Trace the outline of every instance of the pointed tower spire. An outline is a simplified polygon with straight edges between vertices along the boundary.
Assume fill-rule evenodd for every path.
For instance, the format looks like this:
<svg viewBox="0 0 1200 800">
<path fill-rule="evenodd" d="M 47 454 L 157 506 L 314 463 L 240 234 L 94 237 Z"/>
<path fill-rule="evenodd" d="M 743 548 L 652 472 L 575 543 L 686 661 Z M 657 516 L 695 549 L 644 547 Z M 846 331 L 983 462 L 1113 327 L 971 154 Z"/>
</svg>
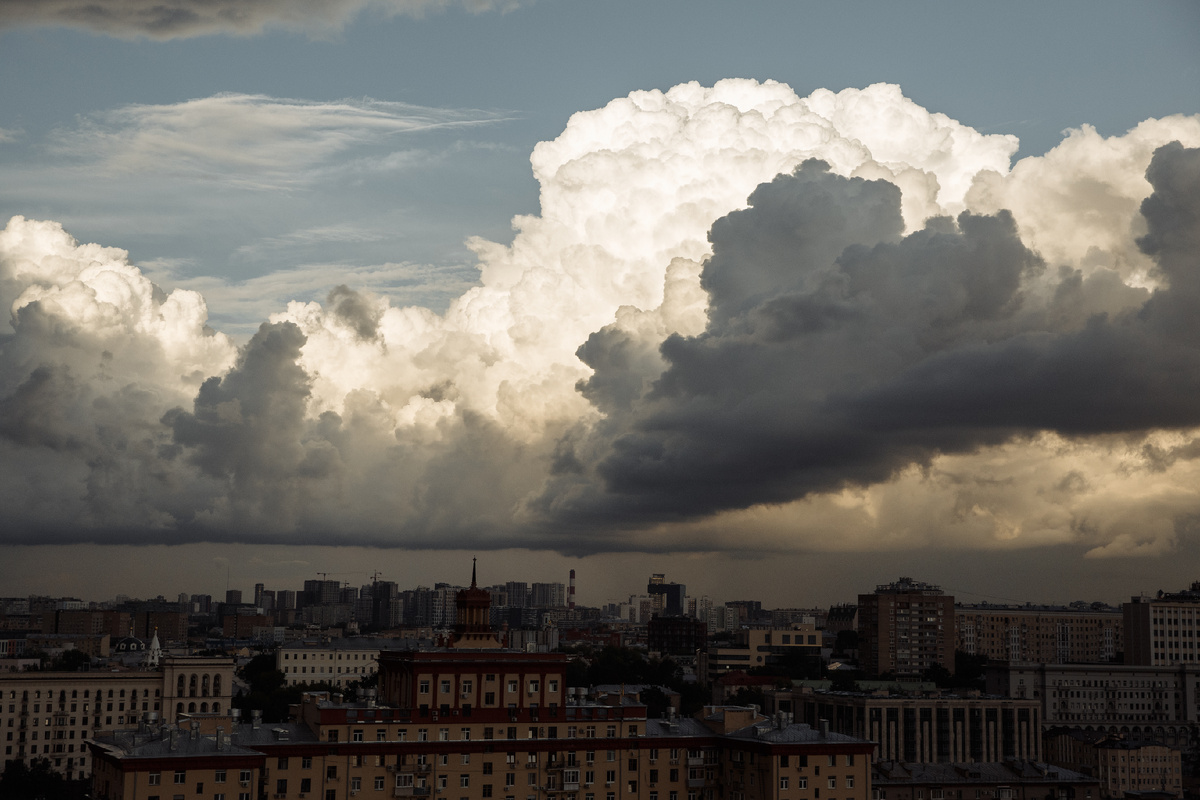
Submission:
<svg viewBox="0 0 1200 800">
<path fill-rule="evenodd" d="M 472 576 L 470 588 L 474 589 L 477 588 L 476 583 L 476 564 L 477 558 L 473 557 L 472 570 Z"/>
</svg>

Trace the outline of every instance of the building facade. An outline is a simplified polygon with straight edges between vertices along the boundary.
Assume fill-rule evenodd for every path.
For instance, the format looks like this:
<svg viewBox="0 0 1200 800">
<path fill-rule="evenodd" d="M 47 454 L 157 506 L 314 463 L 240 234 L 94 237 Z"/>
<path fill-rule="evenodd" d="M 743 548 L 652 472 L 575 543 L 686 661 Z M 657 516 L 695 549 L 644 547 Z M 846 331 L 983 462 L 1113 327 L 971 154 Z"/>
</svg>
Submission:
<svg viewBox="0 0 1200 800">
<path fill-rule="evenodd" d="M 834 731 L 878 743 L 873 760 L 936 763 L 971 762 L 999 762 L 1007 759 L 1042 760 L 1042 714 L 1039 702 L 994 696 L 963 696 L 936 693 L 916 695 L 873 693 L 807 691 L 778 691 L 768 695 L 768 707 L 791 713 L 797 721 L 814 725 L 825 719 Z"/>
<path fill-rule="evenodd" d="M 1136 596 L 1123 606 L 1123 619 L 1126 636 L 1126 650 L 1125 663 L 1140 666 L 1165 666 L 1200 663 L 1200 582 L 1192 584 L 1189 589 L 1174 593 L 1159 592 L 1155 598 Z"/>
<path fill-rule="evenodd" d="M 1008 664 L 989 668 L 987 678 L 989 691 L 1015 698 L 1031 698 L 1041 703 L 1043 724 L 1104 732 L 1137 739 L 1151 739 L 1187 749 L 1200 743 L 1200 665 L 1182 665 L 1161 668 L 1115 665 Z"/>
<path fill-rule="evenodd" d="M 3 739 L 3 762 L 17 760 L 28 763 L 37 758 L 48 758 L 53 768 L 69 779 L 86 778 L 92 766 L 86 744 L 97 735 L 135 725 L 146 714 L 155 714 L 161 719 L 174 720 L 189 716 L 227 716 L 230 710 L 234 664 L 232 659 L 166 656 L 159 668 L 116 672 L 40 672 L 0 673 L 0 735 Z"/>
<path fill-rule="evenodd" d="M 1000 606 L 983 604 L 955 606 L 956 648 L 972 655 L 983 655 L 994 661 L 1064 664 L 1069 663 L 1112 663 L 1123 650 L 1123 615 L 1119 609 L 1100 605 L 1065 607 L 1035 606 Z"/>
<path fill-rule="evenodd" d="M 903 577 L 898 582 L 877 586 L 874 594 L 860 594 L 858 600 L 859 649 L 863 671 L 870 675 L 918 676 L 937 664 L 953 674 L 954 670 L 954 648 L 955 610 L 953 597 L 944 594 L 939 587 Z"/>
</svg>

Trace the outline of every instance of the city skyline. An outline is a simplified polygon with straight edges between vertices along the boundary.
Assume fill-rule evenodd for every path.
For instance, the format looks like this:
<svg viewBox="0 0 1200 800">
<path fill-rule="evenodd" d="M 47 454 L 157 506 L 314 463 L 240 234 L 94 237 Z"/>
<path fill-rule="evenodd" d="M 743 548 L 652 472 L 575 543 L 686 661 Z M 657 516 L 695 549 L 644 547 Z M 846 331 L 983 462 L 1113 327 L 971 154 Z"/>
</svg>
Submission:
<svg viewBox="0 0 1200 800">
<path fill-rule="evenodd" d="M 0 7 L 0 219 L 0 392 L 0 583 L 7 593 L 214 593 L 224 582 L 296 586 L 319 573 L 380 572 L 400 585 L 451 581 L 474 554 L 496 574 L 557 583 L 575 568 L 583 605 L 629 594 L 654 571 L 725 600 L 759 594 L 774 606 L 828 605 L 905 574 L 978 599 L 1112 602 L 1195 580 L 1200 474 L 1200 280 L 1200 10 L 1184 3 L 1019 5 L 999 8 L 865 6 L 867 13 L 786 3 L 719 4 L 348 0 L 324 5 L 57 0 Z"/>
</svg>

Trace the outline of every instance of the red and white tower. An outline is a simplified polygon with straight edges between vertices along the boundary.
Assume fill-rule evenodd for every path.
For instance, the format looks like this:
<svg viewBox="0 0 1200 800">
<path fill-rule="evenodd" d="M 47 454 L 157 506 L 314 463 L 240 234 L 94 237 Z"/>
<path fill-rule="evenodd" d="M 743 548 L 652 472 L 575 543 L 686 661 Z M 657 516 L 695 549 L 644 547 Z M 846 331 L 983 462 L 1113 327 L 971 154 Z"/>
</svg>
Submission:
<svg viewBox="0 0 1200 800">
<path fill-rule="evenodd" d="M 575 570 L 571 568 L 569 575 L 568 602 L 568 609 L 574 610 L 575 606 Z"/>
</svg>

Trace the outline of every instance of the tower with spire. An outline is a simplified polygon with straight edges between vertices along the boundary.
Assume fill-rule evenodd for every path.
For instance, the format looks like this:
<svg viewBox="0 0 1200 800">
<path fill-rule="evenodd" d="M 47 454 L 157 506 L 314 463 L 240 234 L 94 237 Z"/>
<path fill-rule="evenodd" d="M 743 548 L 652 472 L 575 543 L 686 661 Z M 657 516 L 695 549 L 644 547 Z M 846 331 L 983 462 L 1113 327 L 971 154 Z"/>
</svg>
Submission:
<svg viewBox="0 0 1200 800">
<path fill-rule="evenodd" d="M 457 618 L 451 647 L 461 649 L 493 649 L 500 648 L 501 644 L 491 627 L 489 618 L 491 599 L 490 594 L 477 586 L 476 564 L 477 559 L 473 558 L 471 583 L 469 588 L 459 591 L 456 596 Z"/>
</svg>

